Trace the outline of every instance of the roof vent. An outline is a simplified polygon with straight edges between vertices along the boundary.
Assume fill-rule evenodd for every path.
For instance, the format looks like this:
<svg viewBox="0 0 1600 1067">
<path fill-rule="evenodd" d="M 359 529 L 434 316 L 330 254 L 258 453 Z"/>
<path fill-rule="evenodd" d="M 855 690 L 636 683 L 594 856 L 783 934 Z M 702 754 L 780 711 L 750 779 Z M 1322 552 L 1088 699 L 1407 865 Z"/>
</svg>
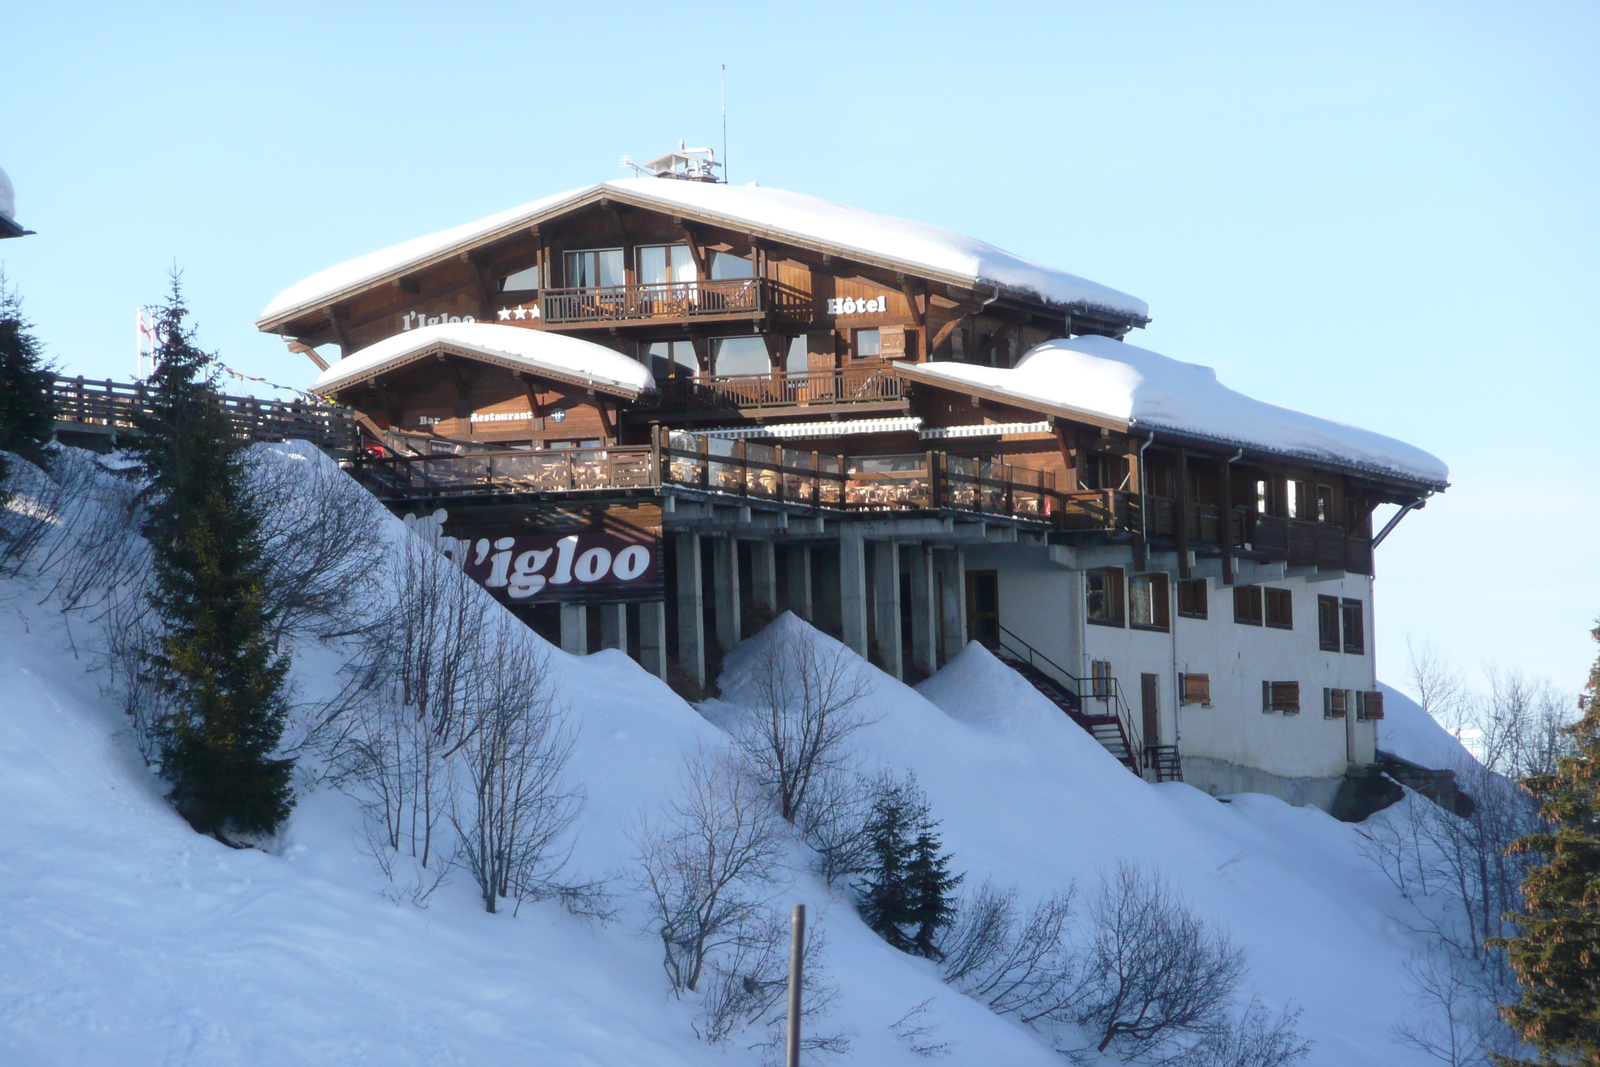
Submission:
<svg viewBox="0 0 1600 1067">
<path fill-rule="evenodd" d="M 715 183 L 725 181 L 715 173 L 722 165 L 716 160 L 713 148 L 687 148 L 681 139 L 678 148 L 641 164 L 635 162 L 631 156 L 623 156 L 620 161 L 621 165 L 632 168 L 638 176 L 652 176 L 658 178 Z"/>
</svg>

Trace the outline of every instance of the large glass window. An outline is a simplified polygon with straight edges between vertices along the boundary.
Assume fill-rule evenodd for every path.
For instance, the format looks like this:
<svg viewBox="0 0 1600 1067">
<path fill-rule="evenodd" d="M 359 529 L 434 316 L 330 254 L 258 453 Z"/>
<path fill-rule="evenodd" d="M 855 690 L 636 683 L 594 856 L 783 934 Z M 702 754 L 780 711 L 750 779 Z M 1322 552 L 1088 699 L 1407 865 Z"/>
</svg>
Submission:
<svg viewBox="0 0 1600 1067">
<path fill-rule="evenodd" d="M 501 286 L 502 291 L 510 292 L 515 291 L 532 291 L 540 288 L 540 269 L 536 266 L 512 274 L 503 279 Z"/>
<path fill-rule="evenodd" d="M 1165 574 L 1132 576 L 1128 582 L 1128 598 L 1130 622 L 1134 627 L 1166 630 L 1169 626 L 1169 603 L 1168 580 Z"/>
<path fill-rule="evenodd" d="M 771 365 L 765 342 L 760 336 L 714 339 L 712 344 L 713 373 L 717 375 L 766 374 L 771 373 Z"/>
<path fill-rule="evenodd" d="M 696 278 L 695 266 L 689 246 L 685 244 L 642 246 L 637 249 L 637 282 L 642 285 L 664 284 L 676 282 L 693 282 Z"/>
<path fill-rule="evenodd" d="M 564 260 L 566 285 L 570 288 L 586 288 L 620 286 L 625 284 L 625 275 L 623 250 L 619 248 L 575 251 L 565 253 Z"/>
<path fill-rule="evenodd" d="M 652 342 L 645 349 L 646 363 L 653 377 L 659 382 L 674 375 L 688 377 L 694 375 L 699 367 L 691 342 L 687 340 Z"/>
<path fill-rule="evenodd" d="M 852 356 L 857 359 L 878 357 L 881 353 L 881 342 L 879 328 L 865 328 L 853 330 L 852 347 Z"/>
<path fill-rule="evenodd" d="M 785 363 L 785 370 L 792 374 L 805 373 L 809 371 L 809 352 L 806 335 L 799 335 L 789 339 Z"/>
<path fill-rule="evenodd" d="M 713 252 L 711 264 L 711 278 L 716 279 L 738 279 L 754 277 L 754 263 L 749 259 L 722 252 Z"/>
<path fill-rule="evenodd" d="M 1125 618 L 1123 588 L 1123 572 L 1115 567 L 1085 571 L 1086 609 L 1088 621 L 1102 625 L 1123 626 Z"/>
</svg>

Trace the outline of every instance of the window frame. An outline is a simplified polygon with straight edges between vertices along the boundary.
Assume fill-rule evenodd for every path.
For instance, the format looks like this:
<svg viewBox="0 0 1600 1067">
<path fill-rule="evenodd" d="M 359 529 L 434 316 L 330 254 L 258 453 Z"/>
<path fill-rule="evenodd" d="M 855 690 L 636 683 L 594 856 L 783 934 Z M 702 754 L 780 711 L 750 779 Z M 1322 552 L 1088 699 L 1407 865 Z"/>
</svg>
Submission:
<svg viewBox="0 0 1600 1067">
<path fill-rule="evenodd" d="M 882 339 L 880 327 L 864 327 L 852 328 L 850 332 L 850 355 L 852 360 L 882 359 Z M 871 334 L 875 339 L 876 351 L 869 353 L 861 353 L 861 339 L 864 334 Z"/>
<path fill-rule="evenodd" d="M 1262 621 L 1264 627 L 1283 630 L 1293 630 L 1293 602 L 1292 591 L 1283 587 L 1262 587 L 1263 606 Z M 1277 612 L 1281 612 L 1280 616 L 1274 619 Z"/>
<path fill-rule="evenodd" d="M 1342 611 L 1339 597 L 1319 593 L 1317 601 L 1318 635 L 1320 651 L 1339 653 L 1342 649 L 1341 631 Z"/>
<path fill-rule="evenodd" d="M 1355 598 L 1342 598 L 1340 606 L 1342 637 L 1342 651 L 1347 654 L 1364 656 L 1366 654 L 1365 633 L 1364 602 Z M 1350 621 L 1353 614 L 1354 624 Z"/>
<path fill-rule="evenodd" d="M 1263 680 L 1262 685 L 1263 702 L 1262 713 L 1300 714 L 1301 709 L 1299 681 Z"/>
<path fill-rule="evenodd" d="M 1352 690 L 1330 687 L 1324 687 L 1323 711 L 1325 719 L 1345 719 L 1348 715 Z"/>
<path fill-rule="evenodd" d="M 1089 624 L 1121 628 L 1126 628 L 1127 614 L 1125 590 L 1126 581 L 1123 569 L 1115 567 L 1095 568 L 1085 571 L 1085 596 L 1084 607 L 1086 620 Z M 1098 576 L 1110 582 L 1110 588 L 1101 590 L 1101 597 L 1110 597 L 1112 614 L 1098 616 L 1090 609 L 1095 592 L 1091 588 L 1091 580 Z"/>
<path fill-rule="evenodd" d="M 1169 632 L 1171 627 L 1170 585 L 1167 575 L 1162 573 L 1128 575 L 1126 587 L 1127 611 L 1128 628 L 1156 632 Z M 1147 585 L 1151 617 L 1149 622 L 1137 621 L 1134 608 L 1135 602 L 1135 585 Z"/>
<path fill-rule="evenodd" d="M 1177 584 L 1176 609 L 1178 617 L 1205 620 L 1209 618 L 1209 580 L 1204 578 L 1180 580 Z M 1198 610 L 1185 610 L 1185 590 L 1192 595 L 1188 598 L 1192 601 L 1196 599 L 1193 595 L 1198 590 Z"/>
<path fill-rule="evenodd" d="M 1261 585 L 1235 585 L 1234 590 L 1234 624 L 1257 626 L 1264 626 L 1264 608 Z M 1246 602 L 1254 602 L 1246 605 L 1253 608 L 1253 615 L 1242 615 L 1240 610 L 1242 597 Z"/>
</svg>

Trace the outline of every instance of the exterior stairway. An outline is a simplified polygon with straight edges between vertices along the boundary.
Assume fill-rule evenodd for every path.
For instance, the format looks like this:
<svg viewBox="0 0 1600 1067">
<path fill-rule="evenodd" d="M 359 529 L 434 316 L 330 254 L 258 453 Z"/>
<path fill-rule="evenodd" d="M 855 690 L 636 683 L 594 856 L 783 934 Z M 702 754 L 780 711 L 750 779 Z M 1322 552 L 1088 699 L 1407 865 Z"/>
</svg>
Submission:
<svg viewBox="0 0 1600 1067">
<path fill-rule="evenodd" d="M 1138 745 L 1133 724 L 1114 678 L 1086 680 L 1070 674 L 1002 627 L 997 655 L 1100 743 L 1121 763 L 1142 778 Z"/>
</svg>

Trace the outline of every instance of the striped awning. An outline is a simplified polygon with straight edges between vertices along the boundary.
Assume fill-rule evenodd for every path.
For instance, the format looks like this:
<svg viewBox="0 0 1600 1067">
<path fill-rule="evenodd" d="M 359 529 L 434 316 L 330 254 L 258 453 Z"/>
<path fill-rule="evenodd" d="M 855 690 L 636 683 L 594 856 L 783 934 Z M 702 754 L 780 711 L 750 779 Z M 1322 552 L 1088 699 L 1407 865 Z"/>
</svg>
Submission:
<svg viewBox="0 0 1600 1067">
<path fill-rule="evenodd" d="M 1049 419 L 1037 422 L 1019 423 L 976 424 L 960 426 L 926 428 L 920 431 L 919 436 L 923 439 L 934 439 L 980 437 L 1027 433 L 1046 433 L 1052 431 Z"/>
<path fill-rule="evenodd" d="M 876 433 L 915 432 L 920 429 L 923 420 L 919 417 L 902 417 L 779 424 L 761 426 L 681 431 L 717 439 L 789 439 L 826 438 Z"/>
</svg>

